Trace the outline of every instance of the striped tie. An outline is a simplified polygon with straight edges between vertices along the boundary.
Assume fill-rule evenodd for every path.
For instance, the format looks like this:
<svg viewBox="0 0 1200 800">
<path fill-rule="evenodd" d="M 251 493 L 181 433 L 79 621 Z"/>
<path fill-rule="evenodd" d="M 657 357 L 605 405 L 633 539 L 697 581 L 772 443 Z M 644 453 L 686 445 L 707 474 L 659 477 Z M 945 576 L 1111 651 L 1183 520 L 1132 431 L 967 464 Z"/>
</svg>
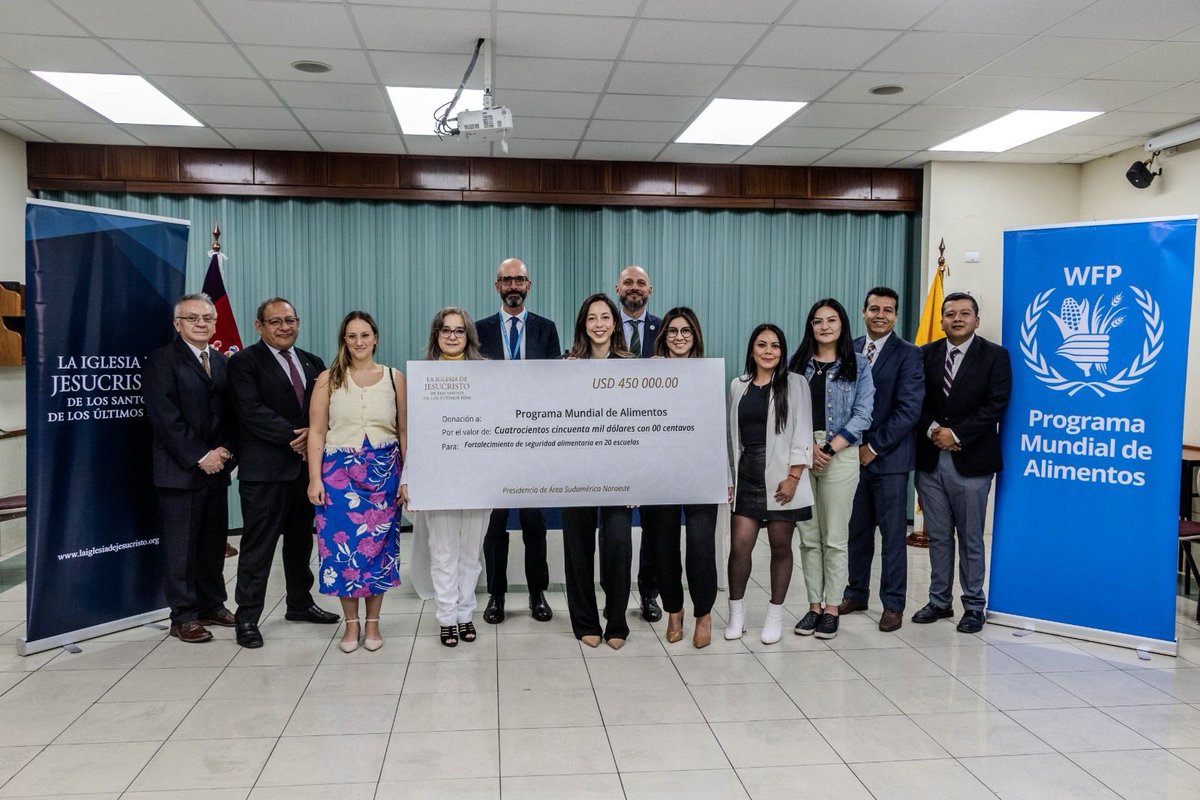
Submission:
<svg viewBox="0 0 1200 800">
<path fill-rule="evenodd" d="M 211 379 L 212 375 L 211 367 L 209 359 L 209 354 L 207 349 L 200 351 L 199 358 L 203 370 L 208 378 Z"/>
<path fill-rule="evenodd" d="M 873 366 L 876 353 L 876 345 L 874 341 L 870 341 L 867 345 L 865 355 L 869 363 Z"/>
<path fill-rule="evenodd" d="M 953 374 L 955 359 L 961 354 L 959 348 L 951 348 L 948 354 L 945 364 L 943 388 L 944 395 L 948 397 L 952 387 L 954 378 Z"/>
</svg>

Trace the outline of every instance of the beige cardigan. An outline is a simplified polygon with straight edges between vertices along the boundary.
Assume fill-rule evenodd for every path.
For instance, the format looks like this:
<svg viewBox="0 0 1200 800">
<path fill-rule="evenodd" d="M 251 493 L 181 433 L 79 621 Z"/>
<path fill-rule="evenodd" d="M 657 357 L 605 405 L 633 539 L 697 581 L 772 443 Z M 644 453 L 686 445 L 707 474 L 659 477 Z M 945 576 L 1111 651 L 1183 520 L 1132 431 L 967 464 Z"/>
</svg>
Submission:
<svg viewBox="0 0 1200 800">
<path fill-rule="evenodd" d="M 765 478 L 767 509 L 772 511 L 797 509 L 812 506 L 814 502 L 810 480 L 803 474 L 791 501 L 783 506 L 774 499 L 775 488 L 784 480 L 791 465 L 802 465 L 810 469 L 812 464 L 813 437 L 810 390 L 805 377 L 795 373 L 788 373 L 789 415 L 782 432 L 776 434 L 773 392 L 769 394 L 768 403 Z M 728 408 L 728 435 L 730 459 L 735 475 L 741 454 L 740 435 L 738 420 L 738 404 L 750 385 L 750 380 L 740 376 L 731 381 Z"/>
</svg>

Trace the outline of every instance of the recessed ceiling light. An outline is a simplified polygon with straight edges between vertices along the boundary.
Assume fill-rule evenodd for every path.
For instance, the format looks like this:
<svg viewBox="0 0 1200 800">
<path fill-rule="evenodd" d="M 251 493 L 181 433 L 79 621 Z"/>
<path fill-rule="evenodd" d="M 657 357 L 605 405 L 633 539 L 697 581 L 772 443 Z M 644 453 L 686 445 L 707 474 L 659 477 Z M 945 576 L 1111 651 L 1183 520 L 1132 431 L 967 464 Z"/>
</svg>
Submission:
<svg viewBox="0 0 1200 800">
<path fill-rule="evenodd" d="M 332 66 L 326 63 L 312 60 L 300 60 L 290 64 L 293 68 L 299 71 L 312 74 L 320 74 L 332 71 Z"/>
<path fill-rule="evenodd" d="M 33 71 L 34 74 L 114 122 L 121 124 L 166 125 L 204 127 L 201 123 L 139 75 L 76 73 Z"/>
<path fill-rule="evenodd" d="M 1098 116 L 1104 112 L 1092 111 L 1018 110 L 930 149 L 934 151 L 989 152 L 1002 152 Z"/>
<path fill-rule="evenodd" d="M 434 113 L 452 100 L 456 89 L 452 88 L 433 88 L 388 86 L 387 91 L 404 135 L 436 135 Z M 454 110 L 454 115 L 464 110 L 478 110 L 483 108 L 483 90 L 464 89 Z"/>
<path fill-rule="evenodd" d="M 690 143 L 736 145 L 753 145 L 805 106 L 805 102 L 793 102 L 729 99 L 718 99 L 713 100 L 688 128 L 676 139 L 676 143 Z"/>
<path fill-rule="evenodd" d="M 899 85 L 880 85 L 870 89 L 869 93 L 879 96 L 885 96 L 898 94 L 903 92 L 905 88 Z"/>
</svg>

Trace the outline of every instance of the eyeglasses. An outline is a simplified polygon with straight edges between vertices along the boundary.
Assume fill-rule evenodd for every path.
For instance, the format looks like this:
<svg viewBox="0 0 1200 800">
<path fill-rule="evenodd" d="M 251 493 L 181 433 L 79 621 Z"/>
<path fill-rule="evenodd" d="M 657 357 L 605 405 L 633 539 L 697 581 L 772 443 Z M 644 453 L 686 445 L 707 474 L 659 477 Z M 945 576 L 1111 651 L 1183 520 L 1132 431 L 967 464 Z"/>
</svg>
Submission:
<svg viewBox="0 0 1200 800">
<path fill-rule="evenodd" d="M 454 338 L 463 338 L 466 334 L 466 328 L 458 328 L 442 327 L 439 332 L 440 336 L 447 339 Z"/>
<path fill-rule="evenodd" d="M 198 315 L 192 313 L 191 315 L 179 316 L 174 319 L 184 321 L 192 325 L 196 325 L 202 322 L 205 324 L 211 324 L 218 318 L 213 314 Z"/>
<path fill-rule="evenodd" d="M 356 334 L 346 334 L 344 337 L 345 341 L 349 343 L 354 343 L 360 341 L 364 341 L 364 342 L 373 340 L 375 335 L 372 331 L 368 333 Z"/>
<path fill-rule="evenodd" d="M 691 339 L 693 335 L 693 330 L 689 327 L 675 328 L 677 327 L 668 327 L 666 333 L 668 338 L 674 338 Z"/>
<path fill-rule="evenodd" d="M 294 316 L 288 316 L 290 317 L 278 318 L 271 318 L 266 320 L 265 324 L 272 328 L 289 327 L 295 326 L 299 322 L 299 318 Z"/>
<path fill-rule="evenodd" d="M 509 276 L 505 276 L 497 278 L 497 283 L 501 285 L 522 286 L 528 285 L 530 281 L 528 277 L 522 276 L 517 276 L 513 277 Z"/>
</svg>

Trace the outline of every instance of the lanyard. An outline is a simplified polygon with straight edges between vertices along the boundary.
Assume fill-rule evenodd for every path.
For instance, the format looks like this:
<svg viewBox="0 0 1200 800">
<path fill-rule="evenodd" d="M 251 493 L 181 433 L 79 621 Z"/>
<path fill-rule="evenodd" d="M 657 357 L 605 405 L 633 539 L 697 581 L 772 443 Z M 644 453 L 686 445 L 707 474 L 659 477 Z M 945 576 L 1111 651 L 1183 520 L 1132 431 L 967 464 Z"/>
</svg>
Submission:
<svg viewBox="0 0 1200 800">
<path fill-rule="evenodd" d="M 510 360 L 520 360 L 521 348 L 526 326 L 524 320 L 518 327 L 518 334 L 516 342 L 512 343 L 505 323 L 509 320 L 513 319 L 520 320 L 520 316 L 511 317 L 500 312 L 502 335 Z M 515 344 L 515 347 L 510 345 Z"/>
</svg>

